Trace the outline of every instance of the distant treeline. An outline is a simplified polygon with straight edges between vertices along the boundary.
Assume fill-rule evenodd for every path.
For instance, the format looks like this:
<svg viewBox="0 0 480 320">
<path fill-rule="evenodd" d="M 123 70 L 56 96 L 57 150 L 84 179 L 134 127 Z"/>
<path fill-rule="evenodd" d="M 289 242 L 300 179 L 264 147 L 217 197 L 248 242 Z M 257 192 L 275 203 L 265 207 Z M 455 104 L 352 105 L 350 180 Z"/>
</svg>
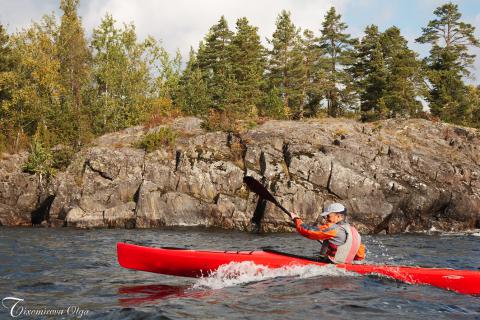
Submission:
<svg viewBox="0 0 480 320">
<path fill-rule="evenodd" d="M 192 48 L 188 60 L 183 63 L 179 53 L 172 56 L 152 37 L 139 41 L 133 23 L 118 27 L 112 15 L 106 15 L 93 31 L 91 40 L 87 40 L 78 13 L 79 0 L 61 0 L 60 8 L 63 13 L 59 21 L 53 14 L 17 33 L 9 34 L 0 23 L 0 150 L 14 152 L 30 147 L 38 154 L 40 163 L 50 156 L 41 152 L 56 146 L 78 149 L 96 136 L 139 124 L 158 121 L 178 115 L 194 115 L 204 118 L 206 129 L 235 130 L 236 123 L 253 124 L 261 118 L 292 119 L 325 116 L 337 117 L 344 116 L 366 121 L 398 117 L 427 117 L 468 126 L 480 127 L 480 87 L 465 84 L 463 80 L 473 65 L 474 57 L 469 51 L 470 46 L 480 46 L 474 35 L 474 26 L 463 22 L 457 5 L 450 3 L 440 6 L 434 11 L 435 19 L 428 22 L 417 42 L 431 45 L 429 56 L 422 60 L 409 47 L 399 28 L 393 26 L 383 31 L 375 25 L 367 26 L 361 39 L 352 38 L 347 31 L 347 25 L 333 7 L 326 14 L 318 32 L 296 27 L 289 12 L 283 11 L 277 16 L 275 32 L 268 41 L 268 49 L 262 45 L 257 27 L 251 25 L 246 17 L 237 19 L 234 31 L 230 29 L 224 16 L 212 26 L 197 48 Z M 422 100 L 428 104 L 428 111 L 423 111 Z"/>
</svg>

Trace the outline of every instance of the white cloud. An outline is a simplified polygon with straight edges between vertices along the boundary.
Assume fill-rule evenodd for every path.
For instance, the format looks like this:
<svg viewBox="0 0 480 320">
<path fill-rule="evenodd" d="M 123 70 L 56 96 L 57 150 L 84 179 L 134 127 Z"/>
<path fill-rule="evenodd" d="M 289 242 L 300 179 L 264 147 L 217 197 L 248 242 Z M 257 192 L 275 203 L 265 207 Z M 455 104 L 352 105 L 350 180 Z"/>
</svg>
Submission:
<svg viewBox="0 0 480 320">
<path fill-rule="evenodd" d="M 471 52 L 476 55 L 476 59 L 473 67 L 472 74 L 471 78 L 466 80 L 467 83 L 472 84 L 480 85 L 480 48 L 476 47 L 472 48 L 471 47 Z M 475 34 L 478 40 L 479 38 L 480 40 L 480 14 L 477 14 L 472 24 L 476 27 Z"/>
<path fill-rule="evenodd" d="M 347 31 L 355 37 L 362 36 L 365 26 L 355 22 L 356 12 L 371 12 L 370 21 L 381 26 L 383 22 L 388 25 L 390 20 L 398 19 L 395 6 L 399 5 L 400 1 L 382 5 L 380 0 L 223 0 L 168 0 L 81 0 L 79 12 L 88 36 L 108 11 L 120 24 L 133 22 L 136 27 L 139 39 L 149 35 L 161 40 L 168 51 L 173 53 L 177 48 L 181 50 L 183 57 L 187 56 L 190 46 L 197 48 L 199 41 L 203 39 L 209 28 L 217 22 L 222 14 L 226 16 L 231 30 L 235 29 L 236 18 L 246 16 L 253 25 L 259 27 L 259 33 L 265 45 L 265 37 L 270 38 L 275 28 L 275 19 L 282 9 L 291 10 L 292 20 L 298 27 L 312 29 L 317 35 L 326 12 L 332 5 L 343 15 L 348 10 L 349 16 L 354 21 L 345 21 L 349 26 Z M 39 21 L 42 15 L 54 11 L 60 16 L 59 7 L 60 0 L 0 0 L 0 23 L 8 26 L 9 33 L 30 25 L 32 21 Z M 413 40 L 420 35 L 420 28 L 417 21 L 402 27 L 402 33 L 409 41 L 409 46 L 423 56 L 429 52 L 427 46 L 415 44 Z M 422 24 L 434 17 L 431 9 L 444 3 L 444 0 L 425 0 L 416 2 L 414 10 L 419 11 L 426 17 Z M 480 74 L 480 49 L 476 48 L 471 51 L 477 54 L 474 74 Z M 468 22 L 477 26 L 476 34 L 480 37 L 480 13 Z M 460 3 L 464 0 L 458 0 L 454 2 Z"/>
<path fill-rule="evenodd" d="M 172 52 L 179 48 L 185 55 L 192 45 L 195 49 L 210 27 L 217 22 L 223 14 L 228 21 L 230 29 L 234 30 L 236 19 L 246 16 L 252 24 L 258 27 L 263 41 L 272 35 L 275 28 L 275 19 L 282 9 L 290 10 L 292 14 L 292 20 L 298 27 L 313 29 L 316 33 L 321 27 L 321 23 L 327 10 L 333 5 L 342 13 L 348 0 L 328 0 L 324 1 L 312 0 L 297 1 L 293 0 L 271 0 L 255 1 L 251 0 L 239 1 L 212 0 L 194 1 L 187 0 L 167 1 L 144 0 L 140 1 L 105 0 L 92 0 L 82 6 L 81 13 L 86 29 L 90 30 L 98 24 L 101 18 L 108 12 L 119 22 L 134 23 L 140 38 L 151 35 L 158 39 L 162 40 L 166 48 Z"/>
<path fill-rule="evenodd" d="M 14 1 L 4 0 L 0 0 L 0 23 L 7 26 L 9 32 L 14 32 L 27 27 L 34 21 L 39 21 L 44 14 L 49 14 L 58 7 L 58 2 L 53 3 L 48 1 L 38 1 L 33 5 L 31 0 L 18 0 Z"/>
</svg>

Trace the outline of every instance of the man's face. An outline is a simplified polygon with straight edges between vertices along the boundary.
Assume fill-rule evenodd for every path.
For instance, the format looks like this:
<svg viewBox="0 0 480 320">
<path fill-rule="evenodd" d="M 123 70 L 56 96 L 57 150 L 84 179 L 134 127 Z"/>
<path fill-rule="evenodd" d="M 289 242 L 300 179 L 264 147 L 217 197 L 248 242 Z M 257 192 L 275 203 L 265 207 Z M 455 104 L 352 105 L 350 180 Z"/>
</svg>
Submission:
<svg viewBox="0 0 480 320">
<path fill-rule="evenodd" d="M 329 213 L 326 217 L 327 222 L 332 223 L 336 223 L 342 219 L 341 215 L 333 212 L 334 213 Z"/>
</svg>

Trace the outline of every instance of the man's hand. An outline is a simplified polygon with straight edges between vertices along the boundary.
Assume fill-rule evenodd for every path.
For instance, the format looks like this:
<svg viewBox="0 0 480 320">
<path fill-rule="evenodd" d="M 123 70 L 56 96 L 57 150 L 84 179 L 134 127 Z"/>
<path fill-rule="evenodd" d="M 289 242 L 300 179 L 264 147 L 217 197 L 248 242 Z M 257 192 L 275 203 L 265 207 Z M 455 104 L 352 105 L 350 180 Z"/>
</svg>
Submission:
<svg viewBox="0 0 480 320">
<path fill-rule="evenodd" d="M 292 220 L 295 220 L 296 218 L 300 218 L 299 217 L 296 213 L 292 212 L 290 212 L 290 213 Z"/>
</svg>

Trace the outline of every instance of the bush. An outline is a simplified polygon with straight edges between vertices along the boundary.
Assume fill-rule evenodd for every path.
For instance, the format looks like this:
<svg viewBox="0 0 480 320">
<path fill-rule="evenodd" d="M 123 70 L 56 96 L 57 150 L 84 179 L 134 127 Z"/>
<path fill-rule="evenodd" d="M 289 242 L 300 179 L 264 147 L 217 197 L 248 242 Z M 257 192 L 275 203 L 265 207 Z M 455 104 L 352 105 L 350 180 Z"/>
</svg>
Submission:
<svg viewBox="0 0 480 320">
<path fill-rule="evenodd" d="M 7 150 L 7 140 L 4 136 L 4 135 L 0 133 L 0 154 L 6 152 Z"/>
<path fill-rule="evenodd" d="M 211 109 L 208 116 L 204 118 L 201 127 L 207 131 L 214 132 L 218 131 L 238 133 L 251 129 L 255 128 L 258 124 L 256 118 L 250 117 L 238 118 L 241 117 L 233 112 L 219 111 Z"/>
<path fill-rule="evenodd" d="M 275 119 L 282 120 L 290 119 L 291 115 L 291 110 L 285 105 L 278 88 L 274 87 L 264 96 L 262 102 L 262 106 L 260 114 L 267 117 Z"/>
<path fill-rule="evenodd" d="M 161 127 L 158 131 L 147 133 L 143 138 L 143 139 L 136 143 L 135 147 L 143 149 L 147 151 L 147 152 L 151 152 L 159 149 L 163 147 L 172 147 L 175 143 L 178 134 L 173 130 L 169 127 Z"/>
<path fill-rule="evenodd" d="M 38 174 L 41 176 L 51 177 L 55 174 L 55 170 L 53 167 L 53 159 L 52 155 L 48 149 L 44 147 L 42 143 L 38 140 L 34 139 L 31 144 L 30 149 L 30 153 L 26 162 L 22 167 L 23 171 L 32 174 Z"/>
<path fill-rule="evenodd" d="M 53 161 L 52 167 L 58 170 L 65 170 L 70 164 L 73 157 L 75 153 L 72 147 L 62 147 L 54 150 L 53 151 L 53 157 L 52 161 Z"/>
<path fill-rule="evenodd" d="M 235 118 L 228 114 L 224 111 L 218 111 L 210 108 L 208 116 L 207 116 L 202 123 L 202 126 L 205 130 L 213 132 L 218 131 L 231 132 L 236 131 L 235 125 L 236 121 Z"/>
<path fill-rule="evenodd" d="M 174 119 L 182 116 L 181 110 L 177 108 L 173 105 L 172 100 L 167 98 L 159 98 L 151 101 L 150 109 L 146 117 L 145 126 L 146 128 L 150 128 L 154 127 L 171 122 Z"/>
</svg>

